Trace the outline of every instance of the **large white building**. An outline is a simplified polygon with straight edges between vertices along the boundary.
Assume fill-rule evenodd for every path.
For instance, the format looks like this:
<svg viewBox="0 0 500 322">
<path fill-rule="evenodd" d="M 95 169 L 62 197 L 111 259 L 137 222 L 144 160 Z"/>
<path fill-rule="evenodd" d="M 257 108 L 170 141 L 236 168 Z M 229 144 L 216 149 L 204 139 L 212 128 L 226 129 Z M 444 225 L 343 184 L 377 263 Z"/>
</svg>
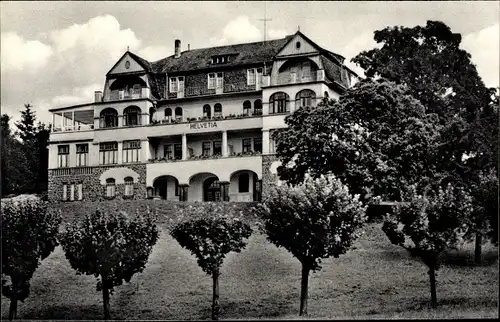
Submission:
<svg viewBox="0 0 500 322">
<path fill-rule="evenodd" d="M 257 201 L 276 180 L 276 161 L 271 135 L 273 130 L 286 126 L 283 118 L 301 106 L 312 106 L 325 97 L 336 98 L 357 80 L 357 75 L 345 66 L 343 57 L 320 47 L 301 33 L 297 33 L 282 39 L 210 48 L 181 50 L 181 40 L 175 40 L 175 54 L 155 62 L 149 62 L 128 51 L 116 63 L 107 74 L 103 91 L 95 91 L 95 101 L 87 104 L 52 109 L 53 125 L 49 147 L 49 197 L 50 201 L 97 200 L 117 198 L 133 199 L 156 198 L 184 201 Z"/>
</svg>

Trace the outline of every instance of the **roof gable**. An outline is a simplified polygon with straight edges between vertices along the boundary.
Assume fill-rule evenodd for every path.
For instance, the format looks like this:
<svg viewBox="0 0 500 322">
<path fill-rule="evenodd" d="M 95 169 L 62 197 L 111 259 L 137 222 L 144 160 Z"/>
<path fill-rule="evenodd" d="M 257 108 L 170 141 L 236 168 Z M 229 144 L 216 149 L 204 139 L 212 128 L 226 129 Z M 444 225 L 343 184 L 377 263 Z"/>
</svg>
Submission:
<svg viewBox="0 0 500 322">
<path fill-rule="evenodd" d="M 293 35 L 286 44 L 279 52 L 276 56 L 278 57 L 283 56 L 297 55 L 314 53 L 318 53 L 322 50 L 318 45 L 313 42 L 308 38 L 298 31 L 295 35 Z"/>
<path fill-rule="evenodd" d="M 107 74 L 107 76 L 117 74 L 129 73 L 134 72 L 144 72 L 148 71 L 149 67 L 149 62 L 148 62 L 136 55 L 132 53 L 127 51 L 118 61 L 111 69 Z"/>
</svg>

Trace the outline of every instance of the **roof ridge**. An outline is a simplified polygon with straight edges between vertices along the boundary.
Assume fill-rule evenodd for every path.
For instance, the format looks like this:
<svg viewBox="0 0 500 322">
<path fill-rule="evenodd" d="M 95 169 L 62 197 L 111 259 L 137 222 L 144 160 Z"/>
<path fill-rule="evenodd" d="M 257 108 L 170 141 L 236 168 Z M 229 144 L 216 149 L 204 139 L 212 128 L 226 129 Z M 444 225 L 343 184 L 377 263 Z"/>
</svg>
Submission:
<svg viewBox="0 0 500 322">
<path fill-rule="evenodd" d="M 218 46 L 206 47 L 199 48 L 182 51 L 181 50 L 181 54 L 187 52 L 191 52 L 201 50 L 213 49 L 217 49 L 225 47 L 237 46 L 242 45 L 254 45 L 260 43 L 270 43 L 276 41 L 282 41 L 293 36 L 294 35 L 288 35 L 282 38 L 274 39 L 263 41 L 259 41 L 243 43 L 230 44 Z M 152 62 L 150 63 L 154 64 L 160 61 L 168 58 L 174 56 L 174 54 L 167 56 L 158 60 Z"/>
</svg>

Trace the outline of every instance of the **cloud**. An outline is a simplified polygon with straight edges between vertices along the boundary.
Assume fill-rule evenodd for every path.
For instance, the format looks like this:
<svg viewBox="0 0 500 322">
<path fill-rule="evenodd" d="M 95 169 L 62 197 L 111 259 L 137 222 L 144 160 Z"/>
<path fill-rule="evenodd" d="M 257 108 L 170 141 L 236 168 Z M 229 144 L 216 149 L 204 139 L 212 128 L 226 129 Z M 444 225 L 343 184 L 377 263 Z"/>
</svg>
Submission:
<svg viewBox="0 0 500 322">
<path fill-rule="evenodd" d="M 268 39 L 279 39 L 283 38 L 288 35 L 287 31 L 282 29 L 270 29 L 268 33 Z"/>
<path fill-rule="evenodd" d="M 102 90 L 103 85 L 98 83 L 93 84 L 81 87 L 77 87 L 72 90 L 70 94 L 66 94 L 54 96 L 51 100 L 51 104 L 52 108 L 62 107 L 67 106 L 88 103 L 92 102 L 94 98 L 94 92 L 98 90 Z"/>
<path fill-rule="evenodd" d="M 338 53 L 345 57 L 345 64 L 359 75 L 364 77 L 364 70 L 355 64 L 351 62 L 351 59 L 357 55 L 362 51 L 371 49 L 377 47 L 379 49 L 381 45 L 376 43 L 373 37 L 373 32 L 365 32 L 353 39 L 345 46 Z"/>
<path fill-rule="evenodd" d="M 476 32 L 465 35 L 462 40 L 461 47 L 470 53 L 472 62 L 476 65 L 479 74 L 487 86 L 491 87 L 495 87 L 499 86 L 500 68 L 499 60 L 500 50 L 499 40 L 500 38 L 500 24 L 497 23 L 493 25 Z"/>
<path fill-rule="evenodd" d="M 25 40 L 15 32 L 7 32 L 1 34 L 1 62 L 2 72 L 11 71 L 24 71 L 33 72 L 45 66 L 48 62 L 53 53 L 53 51 L 51 47 L 39 41 L 27 41 Z"/>
<path fill-rule="evenodd" d="M 223 31 L 222 36 L 218 37 L 214 37 L 210 40 L 212 44 L 219 45 L 223 45 L 232 43 L 236 43 L 251 42 L 263 40 L 262 34 L 258 27 L 251 23 L 249 17 L 244 15 L 241 15 L 232 20 L 224 27 Z"/>
<path fill-rule="evenodd" d="M 173 54 L 173 46 L 171 47 L 164 46 L 160 45 L 161 46 L 148 46 L 143 49 L 140 49 L 137 54 L 141 57 L 151 62 L 167 57 Z"/>
</svg>

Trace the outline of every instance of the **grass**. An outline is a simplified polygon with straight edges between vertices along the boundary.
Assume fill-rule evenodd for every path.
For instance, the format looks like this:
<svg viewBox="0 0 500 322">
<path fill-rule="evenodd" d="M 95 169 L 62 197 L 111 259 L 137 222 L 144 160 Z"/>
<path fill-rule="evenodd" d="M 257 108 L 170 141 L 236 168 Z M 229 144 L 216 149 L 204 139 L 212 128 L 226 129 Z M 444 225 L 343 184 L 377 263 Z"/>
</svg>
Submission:
<svg viewBox="0 0 500 322">
<path fill-rule="evenodd" d="M 380 224 L 371 224 L 365 228 L 366 232 L 356 243 L 355 249 L 337 259 L 324 260 L 322 270 L 311 275 L 309 290 L 309 318 L 320 319 L 442 318 L 498 318 L 498 250 L 489 245 L 484 248 L 486 265 L 477 267 L 467 264 L 473 255 L 473 249 L 469 247 L 459 252 L 451 252 L 437 275 L 438 309 L 430 309 L 430 295 L 427 271 L 423 264 L 408 255 L 404 249 L 391 245 L 381 230 Z M 133 277 L 131 283 L 117 287 L 111 298 L 111 315 L 115 319 L 210 319 L 211 299 L 211 278 L 204 274 L 189 251 L 182 248 L 168 234 L 168 221 L 164 220 L 160 225 L 162 232 L 143 273 Z M 300 263 L 285 250 L 279 249 L 267 242 L 264 235 L 254 234 L 243 252 L 229 254 L 224 261 L 220 283 L 221 319 L 297 319 L 299 306 Z M 102 319 L 102 297 L 95 289 L 97 280 L 92 276 L 78 276 L 70 267 L 61 248 L 57 247 L 49 257 L 44 260 L 32 279 L 30 296 L 25 302 L 19 304 L 18 317 L 22 319 Z M 2 297 L 2 319 L 8 316 L 8 301 Z"/>
</svg>

